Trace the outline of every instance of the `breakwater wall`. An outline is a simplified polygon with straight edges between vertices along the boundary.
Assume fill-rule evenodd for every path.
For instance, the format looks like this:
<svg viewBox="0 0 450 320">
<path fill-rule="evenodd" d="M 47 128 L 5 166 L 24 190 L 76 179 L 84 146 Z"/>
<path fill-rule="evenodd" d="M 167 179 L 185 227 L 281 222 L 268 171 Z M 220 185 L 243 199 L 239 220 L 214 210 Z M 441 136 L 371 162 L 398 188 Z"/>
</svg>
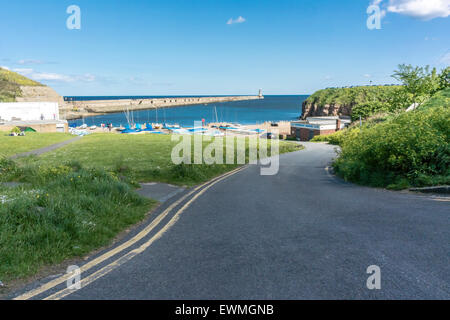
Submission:
<svg viewBox="0 0 450 320">
<path fill-rule="evenodd" d="M 220 97 L 177 97 L 165 98 L 143 99 L 131 99 L 109 100 L 77 101 L 66 101 L 60 108 L 60 113 L 61 117 L 70 120 L 78 119 L 85 117 L 93 116 L 102 114 L 122 112 L 127 109 L 131 111 L 152 109 L 157 108 L 165 108 L 179 106 L 183 106 L 226 102 L 264 99 L 264 96 L 222 96 Z"/>
</svg>

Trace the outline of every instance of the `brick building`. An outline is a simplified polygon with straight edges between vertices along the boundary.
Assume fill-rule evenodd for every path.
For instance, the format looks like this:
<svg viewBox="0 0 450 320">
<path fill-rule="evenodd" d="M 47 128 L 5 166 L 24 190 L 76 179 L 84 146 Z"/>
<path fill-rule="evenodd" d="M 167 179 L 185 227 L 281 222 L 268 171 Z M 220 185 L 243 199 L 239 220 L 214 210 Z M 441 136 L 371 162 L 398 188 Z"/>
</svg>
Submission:
<svg viewBox="0 0 450 320">
<path fill-rule="evenodd" d="M 349 118 L 337 117 L 310 117 L 304 120 L 295 121 L 291 122 L 291 137 L 292 137 L 300 141 L 310 141 L 314 137 L 320 135 L 328 135 L 336 132 L 343 129 L 351 123 L 351 121 Z"/>
</svg>

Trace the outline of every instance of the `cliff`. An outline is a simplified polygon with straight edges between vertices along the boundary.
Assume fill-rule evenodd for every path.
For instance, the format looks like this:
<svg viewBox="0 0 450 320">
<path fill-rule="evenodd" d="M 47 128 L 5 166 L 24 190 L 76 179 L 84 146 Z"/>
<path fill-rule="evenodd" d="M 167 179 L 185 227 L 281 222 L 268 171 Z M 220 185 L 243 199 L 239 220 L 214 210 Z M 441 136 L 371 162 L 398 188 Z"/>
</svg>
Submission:
<svg viewBox="0 0 450 320">
<path fill-rule="evenodd" d="M 26 97 L 28 92 L 33 91 L 25 89 L 25 93 L 23 88 L 30 88 L 37 89 L 48 88 L 43 85 L 37 82 L 27 78 L 17 73 L 4 69 L 0 68 L 0 102 L 14 102 L 18 99 L 22 97 Z"/>
<path fill-rule="evenodd" d="M 401 86 L 360 86 L 362 87 L 338 88 L 330 88 L 317 91 L 306 100 L 304 102 L 302 108 L 303 111 L 302 116 L 303 119 L 314 116 L 347 116 L 354 117 L 356 108 L 358 111 L 358 116 L 363 108 L 363 114 L 368 114 L 390 108 L 391 105 L 395 104 L 394 97 L 398 96 Z"/>
</svg>

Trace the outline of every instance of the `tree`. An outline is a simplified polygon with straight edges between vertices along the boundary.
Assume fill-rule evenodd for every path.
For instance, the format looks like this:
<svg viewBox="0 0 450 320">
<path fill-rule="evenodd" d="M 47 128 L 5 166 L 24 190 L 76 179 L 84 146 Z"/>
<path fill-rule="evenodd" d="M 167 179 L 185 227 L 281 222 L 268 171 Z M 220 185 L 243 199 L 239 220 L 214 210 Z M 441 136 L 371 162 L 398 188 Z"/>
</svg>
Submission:
<svg viewBox="0 0 450 320">
<path fill-rule="evenodd" d="M 429 66 L 425 67 L 414 67 L 411 65 L 407 65 L 403 64 L 398 66 L 398 70 L 395 71 L 393 77 L 394 78 L 402 83 L 406 92 L 410 93 L 412 96 L 413 103 L 419 102 L 419 98 L 426 94 L 428 90 L 427 85 L 425 79 L 429 74 Z"/>
<path fill-rule="evenodd" d="M 440 86 L 440 90 L 442 90 L 450 87 L 450 67 L 448 67 L 442 71 L 439 77 Z"/>
<path fill-rule="evenodd" d="M 393 77 L 404 85 L 404 90 L 412 96 L 412 103 L 422 103 L 437 92 L 449 86 L 450 68 L 444 69 L 440 75 L 434 67 L 430 72 L 430 66 L 422 67 L 414 67 L 410 65 L 401 64 L 394 73 Z"/>
</svg>

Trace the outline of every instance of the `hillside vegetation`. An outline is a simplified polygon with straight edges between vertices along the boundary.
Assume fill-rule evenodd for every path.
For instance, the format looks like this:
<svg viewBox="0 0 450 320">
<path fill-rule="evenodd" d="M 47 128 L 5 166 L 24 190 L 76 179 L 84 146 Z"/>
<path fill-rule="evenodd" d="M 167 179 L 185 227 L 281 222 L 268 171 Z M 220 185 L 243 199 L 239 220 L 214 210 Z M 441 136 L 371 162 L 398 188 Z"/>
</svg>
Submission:
<svg viewBox="0 0 450 320">
<path fill-rule="evenodd" d="M 395 108 L 391 111 L 380 112 L 367 117 L 360 126 L 359 121 L 353 124 L 348 128 L 331 135 L 315 137 L 313 141 L 325 141 L 342 147 L 338 158 L 333 165 L 336 173 L 346 180 L 365 185 L 395 189 L 403 189 L 413 186 L 417 187 L 450 184 L 450 88 L 449 67 L 438 74 L 435 69 L 429 73 L 428 68 L 414 68 L 410 66 L 400 66 L 400 70 L 395 73 L 403 83 L 400 94 L 405 96 L 409 99 L 407 105 L 414 102 L 419 104 L 415 110 L 407 112 L 402 108 Z M 384 92 L 378 95 L 383 96 Z"/>
<path fill-rule="evenodd" d="M 371 127 L 355 128 L 337 138 L 342 150 L 334 165 L 336 172 L 347 180 L 376 187 L 386 187 L 396 189 L 403 189 L 412 186 L 418 187 L 445 184 L 450 184 L 450 106 L 441 106 L 432 108 L 420 109 L 403 114 Z"/>
<path fill-rule="evenodd" d="M 450 80 L 450 69 L 449 67 L 439 72 L 435 69 L 430 70 L 430 67 L 415 67 L 408 65 L 399 65 L 398 70 L 391 76 L 403 84 L 396 86 L 366 86 L 343 88 L 329 88 L 317 91 L 306 100 L 303 105 L 303 111 L 304 117 L 311 116 L 344 115 L 351 116 L 352 120 L 365 119 L 381 113 L 398 113 L 404 111 L 414 103 L 421 104 L 427 101 L 438 92 L 446 88 Z"/>
<path fill-rule="evenodd" d="M 343 106 L 350 111 L 353 120 L 359 119 L 359 117 L 365 118 L 373 114 L 380 112 L 393 112 L 399 109 L 404 109 L 409 106 L 404 94 L 401 86 L 360 86 L 362 87 L 340 88 L 329 88 L 317 91 L 305 101 L 305 105 L 315 105 L 317 109 L 321 109 L 328 105 Z"/>
<path fill-rule="evenodd" d="M 414 111 L 391 114 L 371 118 L 360 127 L 356 125 L 328 136 L 315 137 L 314 141 L 325 141 L 340 146 L 341 150 L 338 158 L 333 165 L 337 174 L 346 180 L 365 185 L 395 189 L 403 189 L 413 186 L 418 187 L 450 184 L 450 87 L 439 92 Z M 377 121 L 381 118 L 381 122 Z"/>
<path fill-rule="evenodd" d="M 43 85 L 19 74 L 5 69 L 0 68 L 0 102 L 14 102 L 17 97 L 22 97 L 22 92 L 20 88 L 22 86 L 43 86 Z"/>
</svg>

